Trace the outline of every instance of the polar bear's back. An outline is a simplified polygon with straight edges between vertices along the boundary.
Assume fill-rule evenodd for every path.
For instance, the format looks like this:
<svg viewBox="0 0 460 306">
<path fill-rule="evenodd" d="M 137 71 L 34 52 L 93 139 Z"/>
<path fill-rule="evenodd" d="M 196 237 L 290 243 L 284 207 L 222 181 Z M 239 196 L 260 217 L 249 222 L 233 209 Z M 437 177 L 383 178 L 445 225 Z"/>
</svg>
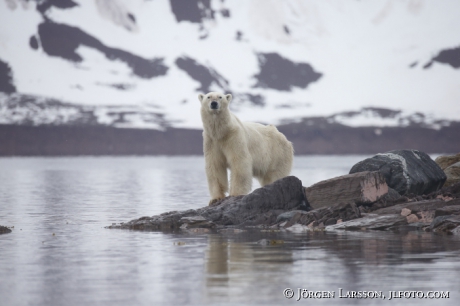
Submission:
<svg viewBox="0 0 460 306">
<path fill-rule="evenodd" d="M 289 168 L 289 172 L 292 165 L 293 148 L 292 143 L 288 141 L 284 135 L 278 131 L 276 127 L 272 125 L 266 125 L 250 122 L 242 123 L 245 128 L 248 139 L 248 148 L 253 160 L 253 171 L 256 176 L 262 175 L 269 171 L 273 171 L 277 169 L 284 169 Z"/>
</svg>

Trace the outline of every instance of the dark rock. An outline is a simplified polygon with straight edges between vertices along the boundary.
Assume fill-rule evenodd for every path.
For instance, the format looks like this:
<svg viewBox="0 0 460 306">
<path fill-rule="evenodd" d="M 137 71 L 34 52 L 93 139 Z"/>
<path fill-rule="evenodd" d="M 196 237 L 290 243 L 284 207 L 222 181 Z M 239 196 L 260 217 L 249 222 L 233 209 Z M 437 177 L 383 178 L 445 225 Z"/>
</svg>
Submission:
<svg viewBox="0 0 460 306">
<path fill-rule="evenodd" d="M 448 215 L 446 216 L 440 216 L 435 218 L 431 224 L 430 227 L 432 231 L 437 232 L 451 233 L 456 227 L 460 226 L 460 215 Z"/>
<path fill-rule="evenodd" d="M 388 189 L 388 193 L 382 198 L 382 200 L 387 201 L 394 202 L 399 200 L 403 197 L 394 189 L 389 187 Z"/>
<path fill-rule="evenodd" d="M 175 62 L 178 68 L 186 72 L 189 76 L 201 84 L 197 89 L 197 91 L 202 92 L 209 92 L 212 85 L 222 88 L 227 92 L 229 91 L 228 89 L 229 81 L 227 80 L 215 70 L 211 67 L 203 65 L 198 62 L 192 58 L 186 56 L 182 56 L 184 57 L 177 58 Z"/>
<path fill-rule="evenodd" d="M 179 221 L 183 223 L 181 226 L 182 229 L 201 228 L 214 228 L 217 226 L 212 222 L 208 221 L 208 220 L 201 216 L 185 216 L 187 217 L 182 217 Z"/>
<path fill-rule="evenodd" d="M 11 229 L 7 228 L 9 227 L 1 226 L 0 224 L 0 234 L 12 233 L 10 232 L 12 232 Z"/>
<path fill-rule="evenodd" d="M 455 227 L 457 228 L 452 229 L 450 233 L 454 235 L 460 235 L 460 226 Z"/>
<path fill-rule="evenodd" d="M 449 215 L 460 215 L 460 205 L 451 205 L 453 206 L 448 206 L 440 208 L 435 210 L 434 214 L 435 217 Z"/>
<path fill-rule="evenodd" d="M 389 214 L 401 214 L 403 209 L 407 209 L 411 211 L 411 213 L 418 213 L 424 211 L 434 211 L 441 208 L 448 206 L 460 205 L 460 199 L 454 199 L 450 201 L 446 202 L 441 199 L 431 199 L 429 200 L 425 200 L 417 202 L 411 201 L 413 202 L 408 202 L 396 205 L 375 210 L 372 213 L 380 215 Z"/>
<path fill-rule="evenodd" d="M 8 63 L 4 62 L 0 59 L 0 92 L 8 93 L 12 93 L 16 92 L 16 88 L 14 84 L 13 75 L 12 70 Z"/>
<path fill-rule="evenodd" d="M 325 226 L 332 225 L 336 224 L 337 222 L 338 221 L 334 218 L 329 218 L 331 219 L 327 219 L 324 223 Z"/>
<path fill-rule="evenodd" d="M 346 221 L 362 217 L 360 211 L 355 203 L 340 203 L 329 207 L 325 207 L 317 209 L 301 214 L 295 222 L 302 225 L 311 225 L 314 227 L 318 226 L 321 224 L 325 224 L 333 221 L 327 221 L 332 219 Z M 284 226 L 287 227 L 291 221 L 290 221 Z M 292 217 L 296 218 L 297 216 Z"/>
<path fill-rule="evenodd" d="M 284 212 L 298 209 L 305 206 L 305 201 L 302 184 L 300 180 L 292 175 L 279 180 L 271 184 L 258 189 L 248 195 L 235 197 L 228 197 L 218 202 L 213 205 L 194 210 L 180 211 L 174 211 L 151 217 L 144 217 L 122 224 L 109 226 L 108 228 L 112 228 L 142 230 L 173 230 L 181 228 L 199 227 L 211 228 L 215 226 L 242 226 L 264 224 L 273 224 L 276 222 L 278 215 Z"/>
<path fill-rule="evenodd" d="M 431 194 L 431 197 L 439 198 L 440 196 L 443 197 L 460 198 L 460 182 L 449 186 L 447 186 L 438 191 L 438 192 Z"/>
<path fill-rule="evenodd" d="M 389 187 L 395 189 L 399 194 L 404 195 L 410 194 L 419 195 L 426 194 L 440 189 L 446 180 L 446 176 L 442 170 L 426 153 L 415 150 L 397 150 L 384 153 L 380 153 L 371 158 L 366 159 L 354 165 L 349 173 L 355 173 L 365 171 L 378 171 L 383 174 Z"/>
<path fill-rule="evenodd" d="M 378 201 L 374 203 L 370 206 L 363 206 L 359 207 L 366 210 L 366 212 L 371 212 L 375 210 L 379 209 L 396 205 L 402 203 L 408 202 L 409 198 L 400 195 L 397 191 L 392 188 L 388 188 L 388 193 L 379 199 Z"/>
<path fill-rule="evenodd" d="M 444 185 L 447 187 L 453 185 L 457 183 L 460 183 L 460 162 L 458 162 L 456 163 L 451 165 L 444 170 L 445 173 L 447 177 L 447 179 Z"/>
<path fill-rule="evenodd" d="M 284 211 L 293 210 L 305 205 L 305 200 L 301 181 L 297 178 L 293 176 L 289 176 L 261 188 L 255 190 L 250 194 L 243 197 L 239 201 L 223 200 L 218 206 L 213 209 L 204 209 L 200 214 L 207 219 L 222 225 L 238 225 L 243 223 L 248 224 L 261 224 L 269 212 L 275 210 L 280 210 Z"/>
<path fill-rule="evenodd" d="M 278 215 L 276 221 L 276 223 L 278 223 L 291 220 L 297 213 L 301 214 L 305 214 L 306 212 L 307 211 L 299 210 L 293 210 L 291 211 L 285 212 Z"/>
<path fill-rule="evenodd" d="M 444 170 L 448 167 L 458 162 L 460 162 L 460 153 L 453 155 L 440 156 L 435 159 L 435 161 L 439 166 L 442 170 Z"/>
<path fill-rule="evenodd" d="M 357 219 L 344 222 L 334 225 L 327 226 L 325 230 L 386 230 L 408 224 L 406 218 L 400 215 L 392 214 L 390 215 L 369 215 L 362 218 Z"/>
<path fill-rule="evenodd" d="M 366 171 L 342 176 L 319 182 L 305 189 L 306 198 L 312 208 L 318 208 L 326 206 L 330 206 L 339 203 L 346 203 L 369 204 L 377 201 L 388 192 L 388 187 L 382 174 L 377 171 L 373 172 Z"/>
<path fill-rule="evenodd" d="M 421 231 L 424 230 L 427 226 L 427 224 L 422 222 L 413 222 L 415 223 L 410 223 L 406 225 L 401 225 L 397 227 L 391 229 L 399 232 Z"/>
<path fill-rule="evenodd" d="M 453 47 L 455 48 L 446 49 L 442 50 L 425 65 L 428 69 L 432 64 L 432 63 L 436 61 L 437 62 L 450 65 L 452 67 L 457 69 L 460 68 L 460 47 Z"/>
<path fill-rule="evenodd" d="M 293 62 L 288 59 L 283 57 L 276 53 L 258 53 L 257 55 L 259 63 L 260 72 L 253 77 L 258 81 L 254 87 L 267 88 L 275 89 L 281 91 L 291 91 L 295 87 L 306 88 L 310 83 L 318 81 L 322 76 L 322 74 L 315 71 L 312 66 L 307 63 L 297 63 Z"/>
<path fill-rule="evenodd" d="M 172 12 L 175 17 L 177 22 L 188 21 L 194 23 L 201 23 L 205 19 L 214 19 L 214 10 L 212 10 L 210 0 L 190 0 L 186 1 L 178 0 L 170 0 L 170 5 Z"/>
<path fill-rule="evenodd" d="M 148 79 L 165 75 L 169 68 L 163 64 L 163 58 L 147 59 L 124 50 L 107 46 L 95 37 L 90 35 L 77 27 L 52 22 L 50 19 L 45 19 L 38 27 L 38 31 L 41 44 L 43 51 L 50 56 L 59 57 L 77 63 L 83 62 L 84 59 L 78 52 L 79 47 L 84 46 L 98 51 L 105 55 L 107 59 L 113 61 L 118 60 L 127 64 L 130 68 L 133 74 L 141 78 Z"/>
</svg>

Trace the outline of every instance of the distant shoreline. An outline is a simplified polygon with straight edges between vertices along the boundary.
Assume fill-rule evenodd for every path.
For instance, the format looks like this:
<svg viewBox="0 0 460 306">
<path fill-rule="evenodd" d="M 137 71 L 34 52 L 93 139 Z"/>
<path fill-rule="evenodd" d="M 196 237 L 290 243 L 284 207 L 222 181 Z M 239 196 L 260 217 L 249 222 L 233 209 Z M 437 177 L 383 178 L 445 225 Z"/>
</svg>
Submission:
<svg viewBox="0 0 460 306">
<path fill-rule="evenodd" d="M 202 155 L 202 130 L 172 128 L 162 131 L 147 129 L 132 129 L 85 125 L 77 126 L 36 126 L 14 125 L 0 125 L 0 156 L 56 156 L 103 155 Z M 415 149 L 428 153 L 455 153 L 460 152 L 460 123 L 436 130 L 422 127 L 350 127 L 338 124 L 308 126 L 302 123 L 293 123 L 285 125 L 281 125 L 277 127 L 293 143 L 296 155 L 326 154 L 373 154 L 402 148 L 409 149 Z"/>
</svg>

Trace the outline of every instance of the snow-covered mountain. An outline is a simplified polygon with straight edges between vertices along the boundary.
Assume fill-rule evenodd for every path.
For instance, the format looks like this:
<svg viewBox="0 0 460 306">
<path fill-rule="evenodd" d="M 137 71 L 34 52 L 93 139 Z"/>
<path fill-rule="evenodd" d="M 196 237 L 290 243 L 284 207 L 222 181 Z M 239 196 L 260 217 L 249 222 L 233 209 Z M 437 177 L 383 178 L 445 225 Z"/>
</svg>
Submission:
<svg viewBox="0 0 460 306">
<path fill-rule="evenodd" d="M 373 1 L 313 0 L 132 0 L 128 1 L 114 0 L 0 0 L 0 92 L 0 124 L 52 125 L 99 124 L 120 127 L 146 128 L 163 130 L 167 127 L 200 128 L 198 92 L 220 91 L 234 94 L 232 109 L 243 120 L 276 124 L 301 121 L 309 117 L 324 117 L 330 122 L 353 126 L 404 126 L 417 125 L 438 129 L 460 119 L 460 2 L 456 0 L 377 0 Z"/>
</svg>

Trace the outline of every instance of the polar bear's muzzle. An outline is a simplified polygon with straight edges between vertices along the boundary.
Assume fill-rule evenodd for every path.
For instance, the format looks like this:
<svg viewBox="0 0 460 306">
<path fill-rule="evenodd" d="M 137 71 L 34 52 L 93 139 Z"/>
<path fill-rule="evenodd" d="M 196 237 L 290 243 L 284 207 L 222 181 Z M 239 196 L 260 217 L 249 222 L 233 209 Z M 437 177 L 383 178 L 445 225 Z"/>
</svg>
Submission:
<svg viewBox="0 0 460 306">
<path fill-rule="evenodd" d="M 214 101 L 213 100 L 210 104 L 210 108 L 213 109 L 218 109 L 219 105 L 218 102 Z"/>
</svg>

